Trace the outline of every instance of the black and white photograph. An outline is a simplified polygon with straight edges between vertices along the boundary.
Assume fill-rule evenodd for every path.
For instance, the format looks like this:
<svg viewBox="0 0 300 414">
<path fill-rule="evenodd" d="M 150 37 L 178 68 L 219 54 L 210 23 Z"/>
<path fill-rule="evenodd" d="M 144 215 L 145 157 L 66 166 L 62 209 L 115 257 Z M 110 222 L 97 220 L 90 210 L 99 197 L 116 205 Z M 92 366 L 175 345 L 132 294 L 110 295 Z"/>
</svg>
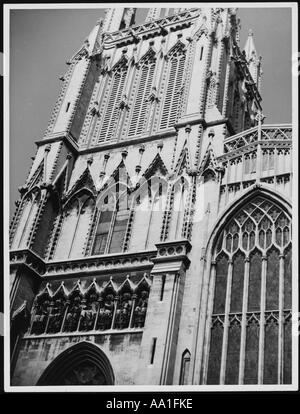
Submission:
<svg viewBox="0 0 300 414">
<path fill-rule="evenodd" d="M 4 10 L 4 158 L 5 336 L 5 392 L 129 391 L 285 391 L 298 390 L 298 283 L 297 220 L 298 214 L 297 101 L 298 69 L 296 3 L 183 3 L 6 4 Z"/>
</svg>

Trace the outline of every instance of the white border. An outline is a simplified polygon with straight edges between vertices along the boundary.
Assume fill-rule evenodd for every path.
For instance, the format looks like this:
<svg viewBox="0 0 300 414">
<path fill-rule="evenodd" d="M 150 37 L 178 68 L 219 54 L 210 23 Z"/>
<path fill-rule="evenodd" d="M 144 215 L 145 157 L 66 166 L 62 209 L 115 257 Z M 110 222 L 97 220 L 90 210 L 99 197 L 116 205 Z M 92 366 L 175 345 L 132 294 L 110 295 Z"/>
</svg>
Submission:
<svg viewBox="0 0 300 414">
<path fill-rule="evenodd" d="M 10 40 L 9 36 L 10 30 L 10 10 L 25 9 L 99 9 L 107 7 L 111 7 L 112 3 L 63 3 L 59 4 L 4 4 L 4 11 L 4 102 L 4 145 L 3 154 L 4 176 L 4 213 L 3 218 L 4 240 L 4 388 L 6 392 L 118 392 L 163 392 L 168 391 L 179 392 L 235 391 L 298 391 L 298 348 L 299 336 L 292 335 L 292 350 L 293 354 L 292 365 L 292 385 L 219 385 L 215 386 L 197 385 L 180 386 L 176 385 L 166 386 L 146 385 L 140 386 L 136 385 L 126 386 L 87 386 L 83 387 L 73 386 L 10 386 L 10 358 L 5 356 L 10 355 L 9 322 L 10 307 L 9 300 L 9 291 L 10 287 L 9 278 L 9 251 L 8 247 L 9 221 L 9 104 L 9 89 L 10 73 L 9 60 Z M 298 231 L 297 227 L 298 209 L 298 113 L 298 76 L 292 75 L 292 115 L 293 137 L 293 215 L 293 288 L 293 314 L 297 313 L 298 293 Z M 252 8 L 291 8 L 292 14 L 292 49 L 293 63 L 298 65 L 298 41 L 297 37 L 298 29 L 297 23 L 298 19 L 298 12 L 297 3 L 293 2 L 267 3 L 248 2 L 238 3 L 184 3 L 188 7 L 225 7 Z M 145 8 L 159 4 L 160 7 L 169 7 L 171 3 L 126 3 L 126 6 Z M 124 7 L 124 3 L 114 3 L 114 7 Z M 172 6 L 182 6 L 183 3 L 172 3 Z"/>
</svg>

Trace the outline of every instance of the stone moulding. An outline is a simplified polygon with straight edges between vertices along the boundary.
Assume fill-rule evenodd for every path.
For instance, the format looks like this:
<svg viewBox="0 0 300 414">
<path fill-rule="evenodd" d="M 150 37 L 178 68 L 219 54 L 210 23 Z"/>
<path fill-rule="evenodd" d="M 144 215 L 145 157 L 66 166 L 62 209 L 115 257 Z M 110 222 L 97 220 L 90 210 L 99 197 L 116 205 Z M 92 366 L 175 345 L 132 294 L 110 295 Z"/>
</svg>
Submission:
<svg viewBox="0 0 300 414">
<path fill-rule="evenodd" d="M 19 250 L 11 251 L 10 254 L 10 264 L 11 268 L 23 266 L 31 271 L 37 276 L 42 276 L 45 272 L 45 263 L 43 259 L 29 249 L 22 249 L 24 250 Z"/>
<path fill-rule="evenodd" d="M 89 337 L 94 336 L 119 335 L 125 335 L 132 334 L 143 333 L 143 328 L 126 328 L 121 330 L 117 329 L 111 329 L 102 331 L 96 330 L 92 330 L 87 332 L 85 331 L 67 332 L 57 333 L 53 333 L 37 335 L 26 333 L 22 339 L 23 340 L 29 340 L 54 338 L 73 337 Z"/>
<path fill-rule="evenodd" d="M 79 259 L 70 259 L 66 261 L 54 262 L 47 262 L 44 278 L 49 279 L 69 275 L 72 277 L 75 275 L 82 275 L 86 274 L 90 275 L 95 273 L 100 274 L 110 272 L 108 273 L 148 269 L 152 267 L 153 265 L 152 259 L 156 257 L 156 251 L 150 251 L 146 252 L 124 253 L 111 255 L 83 257 Z"/>
<path fill-rule="evenodd" d="M 110 272 L 118 272 L 149 269 L 153 266 L 153 259 L 156 257 L 157 251 L 148 251 L 129 253 L 110 254 L 101 256 L 95 256 L 83 257 L 79 259 L 68 259 L 68 261 L 46 262 L 41 258 L 30 250 L 26 249 L 24 250 L 10 251 L 10 263 L 11 267 L 23 265 L 33 271 L 39 276 L 43 276 L 43 279 L 54 279 L 60 276 L 67 276 L 74 277 L 74 275 L 89 275 L 95 273 L 100 274 Z"/>
<path fill-rule="evenodd" d="M 69 277 L 73 278 L 74 276 L 99 274 L 138 270 L 151 270 L 154 264 L 168 263 L 171 262 L 182 263 L 187 268 L 190 262 L 187 255 L 191 248 L 191 244 L 188 240 L 158 243 L 156 246 L 157 250 L 139 252 L 112 254 L 96 256 L 83 257 L 79 259 L 69 259 L 66 261 L 45 261 L 29 249 L 10 251 L 10 263 L 11 267 L 25 266 L 37 275 L 45 280 L 55 279 L 59 277 Z"/>
</svg>

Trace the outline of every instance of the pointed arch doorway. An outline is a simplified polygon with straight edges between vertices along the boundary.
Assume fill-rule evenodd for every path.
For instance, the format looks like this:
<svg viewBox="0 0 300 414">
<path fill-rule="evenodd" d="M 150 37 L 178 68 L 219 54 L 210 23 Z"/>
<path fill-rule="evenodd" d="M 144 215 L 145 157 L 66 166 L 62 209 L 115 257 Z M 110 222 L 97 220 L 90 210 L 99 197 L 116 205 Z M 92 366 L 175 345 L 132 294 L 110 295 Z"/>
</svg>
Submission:
<svg viewBox="0 0 300 414">
<path fill-rule="evenodd" d="M 53 385 L 114 385 L 115 380 L 112 367 L 107 357 L 102 350 L 92 343 L 84 341 L 72 346 L 57 356 L 50 364 L 43 373 L 37 383 L 38 386 Z"/>
</svg>

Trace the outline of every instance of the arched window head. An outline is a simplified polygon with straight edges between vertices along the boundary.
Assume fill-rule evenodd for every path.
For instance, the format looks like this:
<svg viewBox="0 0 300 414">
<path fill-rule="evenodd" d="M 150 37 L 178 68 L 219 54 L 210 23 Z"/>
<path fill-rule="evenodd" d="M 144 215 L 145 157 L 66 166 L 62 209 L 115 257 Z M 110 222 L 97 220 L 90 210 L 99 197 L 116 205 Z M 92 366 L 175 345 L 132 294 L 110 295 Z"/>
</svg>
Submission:
<svg viewBox="0 0 300 414">
<path fill-rule="evenodd" d="M 259 383 L 268 384 L 286 383 L 290 381 L 291 329 L 289 321 L 291 310 L 291 217 L 278 203 L 264 196 L 256 196 L 249 201 L 226 222 L 217 239 L 213 248 L 213 259 L 210 282 L 214 293 L 210 299 L 212 312 L 209 317 L 210 329 L 210 340 L 208 360 L 205 382 L 209 384 L 255 384 Z"/>
</svg>

